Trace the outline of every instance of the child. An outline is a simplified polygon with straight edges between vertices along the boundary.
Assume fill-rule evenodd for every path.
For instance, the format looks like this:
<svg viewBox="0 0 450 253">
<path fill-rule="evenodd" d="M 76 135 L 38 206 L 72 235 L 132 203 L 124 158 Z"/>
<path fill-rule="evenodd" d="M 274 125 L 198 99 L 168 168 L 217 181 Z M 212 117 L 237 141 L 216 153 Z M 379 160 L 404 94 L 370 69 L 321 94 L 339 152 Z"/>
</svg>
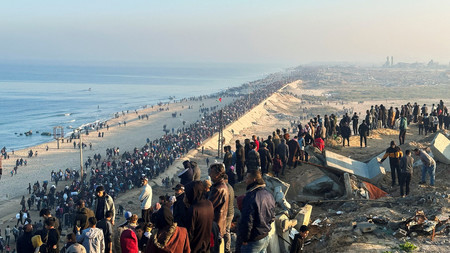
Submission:
<svg viewBox="0 0 450 253">
<path fill-rule="evenodd" d="M 282 162 L 279 156 L 279 154 L 276 154 L 276 156 L 273 160 L 273 171 L 276 177 L 278 177 L 280 170 L 281 172 L 282 166 Z"/>
</svg>

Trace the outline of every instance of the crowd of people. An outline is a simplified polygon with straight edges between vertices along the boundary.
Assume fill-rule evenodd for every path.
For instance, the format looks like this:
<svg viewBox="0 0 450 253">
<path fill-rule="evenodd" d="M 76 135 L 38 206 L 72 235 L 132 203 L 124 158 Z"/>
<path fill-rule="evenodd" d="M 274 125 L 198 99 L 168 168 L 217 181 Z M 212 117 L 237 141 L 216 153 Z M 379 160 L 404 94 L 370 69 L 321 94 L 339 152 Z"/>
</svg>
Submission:
<svg viewBox="0 0 450 253">
<path fill-rule="evenodd" d="M 335 114 L 315 117 L 304 125 L 297 123 L 297 134 L 293 138 L 287 129 L 278 129 L 265 139 L 255 136 L 250 139 L 245 139 L 243 145 L 237 139 L 234 152 L 230 146 L 224 146 L 224 162 L 213 162 L 208 169 L 209 180 L 200 181 L 201 171 L 194 161 L 184 161 L 179 183 L 174 189 L 174 196 L 160 196 L 158 203 L 152 203 L 152 190 L 148 182 L 155 179 L 177 159 L 183 157 L 189 150 L 201 147 L 203 141 L 219 130 L 219 121 L 223 121 L 225 125 L 230 124 L 291 80 L 274 82 L 263 89 L 258 89 L 247 96 L 238 98 L 220 111 L 216 107 L 201 111 L 203 117 L 193 124 L 152 141 L 148 139 L 143 147 L 121 153 L 118 147 L 108 148 L 104 158 L 99 154 L 87 160 L 85 166 L 90 169 L 90 176 L 81 178 L 77 171 L 71 170 L 52 172 L 50 179 L 56 183 L 47 191 L 48 183 L 30 185 L 29 210 L 35 202 L 43 221 L 33 223 L 28 214 L 22 226 L 18 227 L 17 252 L 140 252 L 231 252 L 231 231 L 238 233 L 235 252 L 264 252 L 269 243 L 268 235 L 275 217 L 275 199 L 266 189 L 262 175 L 270 171 L 277 176 L 285 174 L 286 168 L 292 169 L 308 160 L 307 146 L 312 146 L 323 152 L 325 148 L 325 140 L 340 133 L 349 146 L 350 123 L 353 123 L 353 132 L 361 136 L 361 144 L 367 146 L 367 136 L 370 130 L 380 127 L 395 127 L 396 112 L 381 105 L 368 109 L 366 118 L 358 125 L 358 114 L 354 114 L 352 118 L 346 113 L 339 122 Z M 393 142 L 394 155 L 387 151 L 385 158 L 399 159 L 398 166 L 391 160 L 392 181 L 394 186 L 397 172 L 399 184 L 406 186 L 406 195 L 408 195 L 412 164 L 411 151 L 406 151 L 404 157 Z M 141 216 L 126 211 L 124 207 L 115 208 L 114 201 L 118 195 L 136 187 L 141 187 L 142 191 L 139 197 Z M 423 183 L 428 173 L 431 179 L 430 185 L 434 185 L 435 161 L 421 150 L 413 150 L 424 161 Z M 412 121 L 419 123 L 428 115 L 415 115 L 415 106 L 403 105 L 398 127 L 402 130 L 402 117 L 408 123 Z M 302 252 L 304 240 L 308 234 L 308 227 L 302 226 L 299 234 L 295 237 L 291 252 Z M 246 185 L 246 194 L 236 198 L 237 207 L 240 211 L 240 218 L 234 214 L 234 184 L 244 181 Z M 442 117 L 442 128 L 449 127 L 445 123 L 448 112 L 442 101 L 432 112 Z M 58 245 L 60 230 L 65 226 L 71 226 L 73 231 L 66 236 L 66 244 L 63 248 Z M 61 191 L 56 191 L 57 181 L 66 180 L 73 182 Z M 115 224 L 115 216 L 125 214 L 125 224 Z M 26 206 L 22 203 L 21 213 L 26 213 Z M 405 142 L 400 130 L 400 144 Z M 233 220 L 238 226 L 232 227 Z M 50 214 L 55 210 L 55 218 Z M 170 185 L 167 177 L 165 184 Z"/>
</svg>

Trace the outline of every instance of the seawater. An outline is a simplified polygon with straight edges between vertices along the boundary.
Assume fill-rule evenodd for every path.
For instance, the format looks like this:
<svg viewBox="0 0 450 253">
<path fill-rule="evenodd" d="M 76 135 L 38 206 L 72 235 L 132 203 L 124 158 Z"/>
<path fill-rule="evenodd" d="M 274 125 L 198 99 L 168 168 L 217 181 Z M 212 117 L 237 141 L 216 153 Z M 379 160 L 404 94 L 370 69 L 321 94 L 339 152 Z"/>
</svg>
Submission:
<svg viewBox="0 0 450 253">
<path fill-rule="evenodd" d="M 0 148 L 6 146 L 8 151 L 22 149 L 50 141 L 52 137 L 40 135 L 43 131 L 53 133 L 53 126 L 63 126 L 65 134 L 71 132 L 71 128 L 76 128 L 87 123 L 113 118 L 114 113 L 129 110 L 141 109 L 146 105 L 150 106 L 162 102 L 170 101 L 169 97 L 182 98 L 210 94 L 251 81 L 265 77 L 269 73 L 281 71 L 279 67 L 268 65 L 246 64 L 157 64 L 89 66 L 82 66 L 47 64 L 0 64 Z M 30 137 L 23 134 L 30 130 L 34 131 Z"/>
</svg>

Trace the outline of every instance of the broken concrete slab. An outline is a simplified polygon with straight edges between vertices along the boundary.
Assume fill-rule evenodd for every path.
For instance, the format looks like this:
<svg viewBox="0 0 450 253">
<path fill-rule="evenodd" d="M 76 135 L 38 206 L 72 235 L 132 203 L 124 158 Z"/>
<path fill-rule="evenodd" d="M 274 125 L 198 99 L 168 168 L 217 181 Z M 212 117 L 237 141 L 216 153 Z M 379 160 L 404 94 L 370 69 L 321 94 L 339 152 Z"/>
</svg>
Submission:
<svg viewBox="0 0 450 253">
<path fill-rule="evenodd" d="M 303 188 L 303 191 L 307 193 L 319 195 L 326 194 L 330 195 L 331 194 L 337 196 L 342 194 L 341 188 L 337 183 L 327 176 L 324 176 L 317 179 L 307 185 Z"/>
<path fill-rule="evenodd" d="M 379 164 L 380 159 L 376 157 L 372 159 L 367 163 L 360 162 L 355 160 L 338 154 L 330 151 L 326 151 L 326 166 L 342 173 L 348 173 L 357 176 L 366 180 L 367 181 L 376 183 L 378 180 L 382 178 L 385 173 L 385 170 L 383 166 Z"/>
<path fill-rule="evenodd" d="M 444 135 L 438 132 L 432 142 L 431 149 L 434 155 L 434 159 L 442 163 L 449 164 L 450 164 L 450 140 Z"/>
<path fill-rule="evenodd" d="M 279 178 L 268 176 L 266 173 L 263 177 L 264 180 L 266 184 L 266 189 L 274 195 L 275 195 L 275 188 L 278 186 L 280 186 L 285 196 L 286 196 L 288 189 L 289 191 L 290 184 L 287 183 L 282 181 Z"/>
<path fill-rule="evenodd" d="M 296 221 L 297 219 L 297 224 L 295 225 L 295 229 L 299 230 L 302 225 L 306 225 L 307 226 L 309 224 L 312 211 L 312 205 L 307 204 L 299 210 L 299 211 L 295 217 Z"/>
</svg>

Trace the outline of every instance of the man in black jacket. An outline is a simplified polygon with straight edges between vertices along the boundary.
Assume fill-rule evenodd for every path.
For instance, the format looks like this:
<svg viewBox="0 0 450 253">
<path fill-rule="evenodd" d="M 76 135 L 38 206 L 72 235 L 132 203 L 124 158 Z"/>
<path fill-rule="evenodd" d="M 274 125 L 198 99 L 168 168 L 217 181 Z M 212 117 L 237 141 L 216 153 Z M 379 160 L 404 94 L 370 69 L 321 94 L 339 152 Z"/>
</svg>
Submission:
<svg viewBox="0 0 450 253">
<path fill-rule="evenodd" d="M 33 226 L 30 224 L 28 224 L 24 226 L 24 234 L 17 239 L 16 245 L 17 253 L 27 253 L 34 252 L 34 248 L 32 244 L 31 238 L 33 237 Z"/>
<path fill-rule="evenodd" d="M 358 130 L 360 137 L 360 147 L 362 147 L 363 139 L 364 141 L 365 147 L 367 147 L 367 137 L 369 134 L 369 127 L 366 123 L 364 119 L 358 129 Z"/>
<path fill-rule="evenodd" d="M 178 226 L 182 227 L 186 227 L 186 223 L 187 209 L 185 202 L 184 204 L 185 191 L 185 187 L 181 184 L 177 184 L 173 189 L 175 192 L 176 200 L 174 204 L 173 205 L 173 212 L 174 222 L 176 222 Z"/>
<path fill-rule="evenodd" d="M 242 242 L 241 251 L 244 252 L 259 252 L 266 248 L 269 243 L 269 239 L 268 235 L 271 229 L 271 224 L 275 219 L 275 201 L 271 193 L 265 189 L 265 183 L 259 170 L 252 171 L 249 171 L 246 176 L 247 191 L 243 201 L 243 205 L 241 213 L 241 218 L 239 224 L 239 237 Z"/>
<path fill-rule="evenodd" d="M 244 174 L 245 156 L 245 154 L 244 147 L 241 145 L 239 140 L 236 140 L 236 172 L 238 176 L 238 182 L 240 182 L 243 180 Z"/>
</svg>

